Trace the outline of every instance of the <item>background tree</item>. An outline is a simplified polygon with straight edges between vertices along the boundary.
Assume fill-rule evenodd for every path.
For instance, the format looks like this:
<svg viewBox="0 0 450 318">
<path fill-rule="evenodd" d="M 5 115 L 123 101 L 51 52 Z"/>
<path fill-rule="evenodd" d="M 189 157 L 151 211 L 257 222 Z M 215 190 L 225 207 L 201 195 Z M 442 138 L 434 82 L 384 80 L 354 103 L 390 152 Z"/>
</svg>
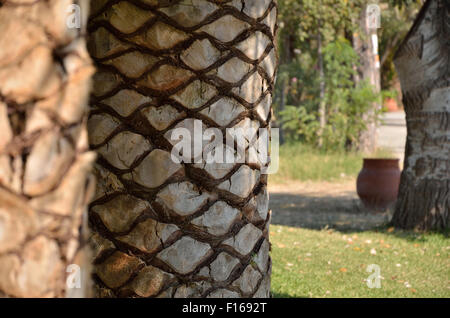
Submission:
<svg viewBox="0 0 450 318">
<path fill-rule="evenodd" d="M 360 2 L 358 26 L 354 32 L 352 40 L 355 51 L 359 56 L 359 63 L 356 67 L 357 71 L 354 77 L 357 86 L 360 80 L 365 81 L 371 85 L 375 93 L 380 93 L 380 62 L 378 52 L 378 27 L 370 24 L 377 23 L 377 15 L 381 13 L 381 8 L 379 12 L 376 10 L 372 11 L 368 5 L 374 2 L 364 1 Z M 362 116 L 366 126 L 361 130 L 358 143 L 358 149 L 363 152 L 367 153 L 371 153 L 376 150 L 377 142 L 377 125 L 375 113 L 381 110 L 381 95 L 371 105 Z M 379 26 L 381 27 L 381 21 Z"/>
<path fill-rule="evenodd" d="M 361 58 L 351 47 L 354 40 L 353 34 L 360 32 L 358 22 L 364 1 L 325 0 L 319 1 L 304 0 L 300 1 L 282 0 L 280 4 L 280 18 L 282 27 L 279 33 L 279 41 L 281 61 L 277 91 L 276 109 L 277 124 L 284 123 L 283 128 L 288 139 L 297 139 L 318 145 L 324 150 L 347 149 L 356 148 L 359 144 L 359 135 L 368 128 L 367 121 L 375 122 L 376 112 L 372 112 L 372 116 L 365 116 L 365 120 L 348 128 L 341 123 L 345 116 L 348 120 L 346 125 L 350 125 L 352 121 L 351 116 L 356 115 L 362 118 L 379 96 L 374 88 L 369 89 L 370 81 L 357 78 Z M 361 96 L 365 99 L 359 99 L 360 103 L 353 103 L 352 96 Z M 350 136 L 342 142 L 338 136 Z M 301 118 L 299 114 L 309 114 Z M 335 116 L 339 112 L 343 117 Z M 355 136 L 347 134 L 351 131 Z"/>
<path fill-rule="evenodd" d="M 407 139 L 404 168 L 402 175 L 398 199 L 394 216 L 392 221 L 395 226 L 408 229 L 416 228 L 421 230 L 440 229 L 448 228 L 450 223 L 450 86 L 450 2 L 446 0 L 428 0 L 422 9 L 413 26 L 396 55 L 395 63 L 401 82 L 407 122 Z"/>
<path fill-rule="evenodd" d="M 381 11 L 381 27 L 378 31 L 379 37 L 379 44 L 381 71 L 381 88 L 384 90 L 391 90 L 394 88 L 396 92 L 398 91 L 396 98 L 400 105 L 401 99 L 401 89 L 396 88 L 399 81 L 393 60 L 395 53 L 398 49 L 402 41 L 406 36 L 423 4 L 423 0 L 403 0 L 399 1 L 391 0 L 389 1 L 380 3 Z"/>
<path fill-rule="evenodd" d="M 279 18 L 281 27 L 278 36 L 278 43 L 281 63 L 276 86 L 274 110 L 276 126 L 282 126 L 285 139 L 289 141 L 295 140 L 311 144 L 315 147 L 321 144 L 324 151 L 347 150 L 361 150 L 367 152 L 374 150 L 376 143 L 376 128 L 381 111 L 382 97 L 395 97 L 395 92 L 400 91 L 393 64 L 393 54 L 410 27 L 414 16 L 420 5 L 420 0 L 390 1 L 376 1 L 381 8 L 381 29 L 370 31 L 378 33 L 381 62 L 380 69 L 375 67 L 376 57 L 373 52 L 371 36 L 366 27 L 366 0 L 324 0 L 320 1 L 300 0 L 281 0 L 279 4 L 280 10 Z M 344 142 L 336 136 L 348 136 Z M 347 43 L 353 48 L 353 54 L 347 48 Z M 329 71 L 340 68 L 339 72 L 335 74 Z M 347 124 L 343 125 L 342 118 L 348 118 Z M 334 49 L 339 47 L 343 49 L 343 53 Z M 335 61 L 341 61 L 341 65 L 337 67 Z M 380 93 L 380 70 L 382 89 Z M 340 113 L 343 117 L 335 116 L 336 112 Z M 353 120 L 354 116 L 358 116 L 360 120 Z M 328 55 L 326 62 L 324 52 Z"/>
<path fill-rule="evenodd" d="M 80 250 L 82 239 L 79 232 L 83 213 L 90 198 L 89 172 L 95 156 L 89 151 L 85 124 L 90 78 L 93 71 L 80 29 L 66 27 L 68 7 L 76 3 L 83 6 L 83 12 L 87 12 L 86 1 L 50 0 L 49 1 L 21 2 L 0 1 L 0 127 L 1 131 L 0 146 L 0 295 L 16 297 L 43 297 L 84 296 L 84 289 L 76 279 L 89 278 L 88 268 L 84 266 L 86 255 Z M 67 269 L 74 274 L 73 289 L 67 289 L 66 281 Z M 81 277 L 76 275 L 76 267 L 67 267 L 71 264 L 77 264 L 82 267 Z"/>
<path fill-rule="evenodd" d="M 269 296 L 271 264 L 269 257 L 267 176 L 260 174 L 261 164 L 193 164 L 173 162 L 170 155 L 173 145 L 170 140 L 172 129 L 180 127 L 192 129 L 194 119 L 202 120 L 204 127 L 215 127 L 224 132 L 227 127 L 269 127 L 276 61 L 274 38 L 277 10 L 275 2 L 270 0 L 220 1 L 193 0 L 173 1 L 106 1 L 92 1 L 89 48 L 97 66 L 89 124 L 90 144 L 99 154 L 96 170 L 98 179 L 96 195 L 90 209 L 90 221 L 94 234 L 91 240 L 94 247 L 97 294 L 102 297 L 126 296 L 137 297 L 263 297 Z"/>
</svg>

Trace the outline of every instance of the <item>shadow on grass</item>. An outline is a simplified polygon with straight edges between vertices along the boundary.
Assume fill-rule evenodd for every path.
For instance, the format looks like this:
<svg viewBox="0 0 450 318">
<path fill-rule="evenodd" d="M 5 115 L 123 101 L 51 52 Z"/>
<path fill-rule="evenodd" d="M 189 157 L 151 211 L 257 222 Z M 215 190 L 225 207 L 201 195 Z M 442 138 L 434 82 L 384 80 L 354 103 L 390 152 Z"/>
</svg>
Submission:
<svg viewBox="0 0 450 318">
<path fill-rule="evenodd" d="M 344 233 L 371 231 L 378 232 L 404 239 L 411 242 L 424 242 L 429 238 L 429 234 L 434 234 L 446 238 L 450 238 L 450 230 L 426 232 L 426 233 L 409 230 L 394 229 L 390 223 L 392 215 L 392 210 L 382 213 L 375 213 L 370 211 L 363 207 L 360 201 L 353 192 L 349 192 L 344 195 L 334 196 L 322 196 L 301 194 L 279 193 L 270 193 L 270 208 L 272 211 L 272 224 L 316 230 L 332 229 Z"/>
<path fill-rule="evenodd" d="M 432 231 L 422 232 L 411 230 L 394 229 L 390 224 L 375 230 L 385 234 L 394 236 L 398 238 L 404 239 L 408 241 L 417 243 L 426 242 L 430 236 L 436 236 L 441 239 L 446 239 L 450 238 L 450 229 L 443 230 L 439 231 Z"/>
<path fill-rule="evenodd" d="M 373 213 L 364 208 L 353 192 L 350 191 L 344 195 L 334 196 L 322 196 L 301 194 L 279 193 L 270 193 L 270 207 L 272 211 L 272 224 L 320 230 L 326 228 L 330 228 L 341 231 L 365 231 L 375 229 L 386 225 L 390 220 L 390 213 Z"/>
</svg>

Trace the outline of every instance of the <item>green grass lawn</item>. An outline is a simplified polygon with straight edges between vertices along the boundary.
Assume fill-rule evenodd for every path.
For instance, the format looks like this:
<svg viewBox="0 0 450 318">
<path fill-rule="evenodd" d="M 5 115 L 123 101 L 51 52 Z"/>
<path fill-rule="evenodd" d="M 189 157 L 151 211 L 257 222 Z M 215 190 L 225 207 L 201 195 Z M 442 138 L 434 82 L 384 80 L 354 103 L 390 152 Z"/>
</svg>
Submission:
<svg viewBox="0 0 450 318">
<path fill-rule="evenodd" d="M 272 274 L 272 291 L 274 297 L 450 297 L 450 240 L 443 234 L 424 234 L 400 232 L 387 229 L 376 231 L 345 233 L 329 230 L 312 230 L 272 225 L 270 231 L 272 246 L 273 269 Z M 365 280 L 372 274 L 366 271 L 369 264 L 377 264 L 380 268 L 381 288 L 369 288 Z"/>
<path fill-rule="evenodd" d="M 311 146 L 300 143 L 288 143 L 280 146 L 280 154 L 279 169 L 277 173 L 269 177 L 270 182 L 277 183 L 284 183 L 291 180 L 306 181 L 338 181 L 344 179 L 355 178 L 361 169 L 364 155 L 354 152 L 323 152 Z M 368 157 L 383 157 L 387 158 L 392 156 L 388 151 L 381 149 Z"/>
</svg>

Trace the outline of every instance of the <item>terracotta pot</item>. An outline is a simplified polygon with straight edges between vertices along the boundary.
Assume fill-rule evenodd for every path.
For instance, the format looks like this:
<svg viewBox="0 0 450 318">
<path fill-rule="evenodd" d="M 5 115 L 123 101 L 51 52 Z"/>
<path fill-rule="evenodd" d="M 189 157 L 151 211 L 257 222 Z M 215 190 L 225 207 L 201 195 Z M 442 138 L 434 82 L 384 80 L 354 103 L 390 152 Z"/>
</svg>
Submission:
<svg viewBox="0 0 450 318">
<path fill-rule="evenodd" d="M 399 108 L 396 100 L 392 98 L 387 98 L 384 105 L 386 108 L 388 112 L 394 112 L 399 110 Z"/>
<path fill-rule="evenodd" d="M 363 167 L 358 176 L 357 181 L 357 194 L 366 207 L 372 210 L 381 211 L 385 210 L 397 200 L 401 172 L 399 168 L 399 159 L 364 159 Z"/>
</svg>

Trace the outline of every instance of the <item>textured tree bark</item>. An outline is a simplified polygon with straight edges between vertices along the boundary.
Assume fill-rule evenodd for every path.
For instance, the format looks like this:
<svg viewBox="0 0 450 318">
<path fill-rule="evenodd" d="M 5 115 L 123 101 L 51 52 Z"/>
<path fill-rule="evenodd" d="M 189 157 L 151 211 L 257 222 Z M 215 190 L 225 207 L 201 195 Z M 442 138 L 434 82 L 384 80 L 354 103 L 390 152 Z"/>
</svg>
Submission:
<svg viewBox="0 0 450 318">
<path fill-rule="evenodd" d="M 317 34 L 318 56 L 319 72 L 320 84 L 319 82 L 320 89 L 319 100 L 320 98 L 318 114 L 319 112 L 319 131 L 318 133 L 319 137 L 319 141 L 318 143 L 319 147 L 323 147 L 323 133 L 326 126 L 326 120 L 327 122 L 326 113 L 326 103 L 325 99 L 326 89 L 323 58 L 322 37 L 320 29 Z M 319 20 L 319 26 L 321 23 Z"/>
<path fill-rule="evenodd" d="M 380 69 L 377 65 L 376 54 L 374 54 L 374 46 L 372 42 L 372 35 L 377 33 L 376 29 L 369 29 L 367 22 L 367 4 L 361 8 L 360 25 L 361 34 L 354 34 L 353 39 L 353 47 L 360 57 L 360 66 L 358 67 L 359 79 L 367 81 L 368 83 L 372 85 L 375 92 L 380 92 L 381 87 L 380 78 Z M 359 140 L 358 149 L 363 152 L 368 153 L 375 151 L 377 144 L 377 127 L 374 116 L 376 111 L 381 108 L 380 102 L 375 102 L 372 107 L 364 116 L 366 123 L 366 130 L 362 132 Z"/>
<path fill-rule="evenodd" d="M 80 30 L 67 28 L 66 21 L 68 7 L 76 2 L 87 10 L 86 1 L 49 0 L 45 1 L 2 1 L 0 8 L 0 127 L 1 131 L 0 146 L 0 295 L 15 297 L 75 297 L 84 296 L 88 275 L 84 262 L 86 255 L 81 248 L 82 240 L 79 229 L 82 222 L 82 216 L 93 192 L 94 183 L 89 187 L 89 171 L 96 155 L 88 151 L 86 121 L 90 79 L 93 71 Z M 72 289 L 67 289 L 66 278 L 71 273 L 74 280 L 70 281 Z M 76 267 L 67 267 L 73 263 L 82 267 L 81 273 L 76 273 Z"/>
<path fill-rule="evenodd" d="M 95 279 L 99 297 L 269 297 L 271 264 L 269 256 L 268 228 L 270 221 L 266 186 L 267 176 L 261 174 L 259 164 L 175 164 L 170 155 L 173 145 L 170 141 L 171 131 L 177 127 L 192 127 L 194 119 L 202 120 L 204 127 L 216 127 L 223 131 L 228 127 L 268 127 L 276 63 L 274 38 L 277 8 L 273 0 L 216 1 L 210 0 L 159 1 L 149 0 L 118 1 L 93 1 L 89 26 L 89 48 L 99 70 L 95 77 L 89 124 L 90 144 L 100 155 L 95 169 L 99 177 L 95 198 L 90 207 L 90 223 L 94 233 L 91 239 L 95 252 Z"/>
<path fill-rule="evenodd" d="M 449 227 L 450 215 L 450 44 L 450 2 L 443 0 L 428 0 L 424 6 L 410 32 L 397 53 L 395 59 L 395 63 L 401 82 L 408 130 L 404 168 L 401 180 L 398 200 L 393 218 L 393 224 L 398 227 L 409 229 L 416 228 L 421 230 L 442 229 Z"/>
</svg>

